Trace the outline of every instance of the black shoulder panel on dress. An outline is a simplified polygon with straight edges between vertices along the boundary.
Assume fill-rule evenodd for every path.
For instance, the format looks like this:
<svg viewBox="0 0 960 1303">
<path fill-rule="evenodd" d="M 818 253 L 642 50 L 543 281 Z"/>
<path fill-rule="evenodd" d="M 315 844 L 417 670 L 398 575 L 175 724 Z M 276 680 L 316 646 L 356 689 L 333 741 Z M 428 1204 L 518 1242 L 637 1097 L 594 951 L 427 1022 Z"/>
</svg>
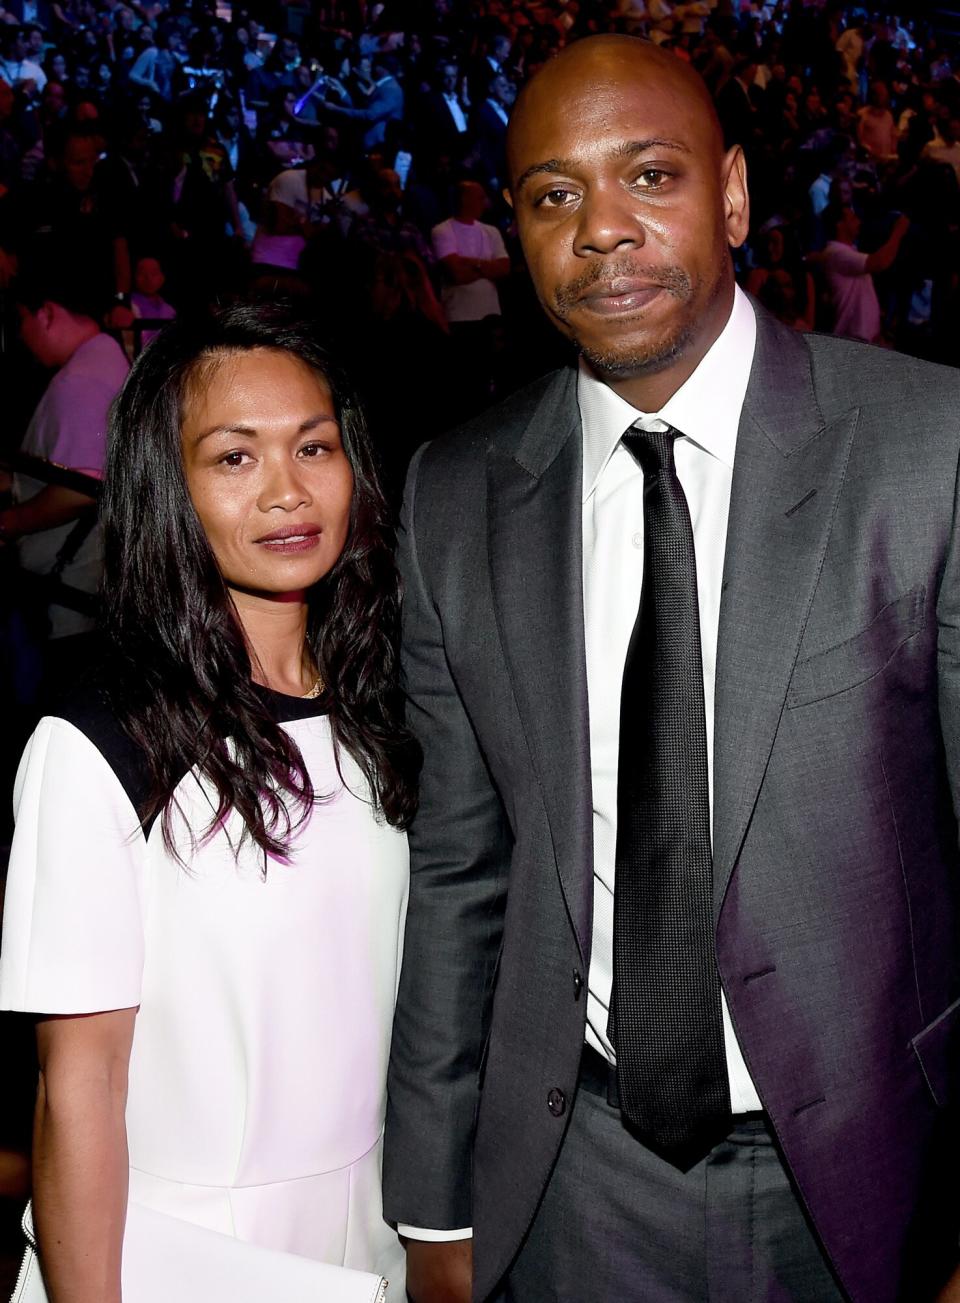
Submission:
<svg viewBox="0 0 960 1303">
<path fill-rule="evenodd" d="M 46 713 L 69 722 L 87 737 L 111 767 L 140 817 L 149 794 L 146 759 L 142 750 L 133 743 L 117 719 L 110 702 L 103 677 L 95 673 L 83 678 L 75 687 L 64 693 Z M 143 825 L 144 835 L 148 834 L 152 825 L 153 819 Z"/>
</svg>

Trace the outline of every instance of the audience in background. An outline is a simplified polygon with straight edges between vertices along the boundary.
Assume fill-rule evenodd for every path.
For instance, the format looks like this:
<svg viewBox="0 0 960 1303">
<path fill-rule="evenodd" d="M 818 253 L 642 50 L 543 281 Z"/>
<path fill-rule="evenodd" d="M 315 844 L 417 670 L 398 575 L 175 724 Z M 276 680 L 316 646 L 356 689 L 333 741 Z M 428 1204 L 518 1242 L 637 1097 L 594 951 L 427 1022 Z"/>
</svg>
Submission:
<svg viewBox="0 0 960 1303">
<path fill-rule="evenodd" d="M 928 21 L 897 19 L 840 3 L 638 0 L 385 0 L 318 0 L 308 7 L 266 0 L 36 1 L 25 23 L 9 2 L 0 12 L 0 265 L 13 266 L 41 237 L 58 242 L 95 275 L 98 321 L 130 346 L 133 321 L 250 291 L 306 297 L 355 363 L 376 415 L 383 409 L 384 347 L 400 350 L 406 365 L 389 435 L 393 493 L 397 493 L 404 459 L 395 455 L 560 360 L 559 345 L 540 326 L 504 199 L 506 129 L 517 91 L 531 73 L 566 44 L 591 31 L 619 30 L 647 36 L 699 70 L 715 96 L 728 143 L 743 145 L 750 167 L 753 233 L 738 257 L 739 279 L 769 310 L 798 328 L 847 332 L 958 364 L 960 294 L 960 46 Z M 7 317 L 0 371 L 20 386 L 11 304 L 0 304 Z M 14 421 L 0 434 L 0 450 L 17 446 L 23 427 Z M 135 268 L 164 290 L 134 288 Z M 438 379 L 434 347 L 456 379 Z"/>
</svg>

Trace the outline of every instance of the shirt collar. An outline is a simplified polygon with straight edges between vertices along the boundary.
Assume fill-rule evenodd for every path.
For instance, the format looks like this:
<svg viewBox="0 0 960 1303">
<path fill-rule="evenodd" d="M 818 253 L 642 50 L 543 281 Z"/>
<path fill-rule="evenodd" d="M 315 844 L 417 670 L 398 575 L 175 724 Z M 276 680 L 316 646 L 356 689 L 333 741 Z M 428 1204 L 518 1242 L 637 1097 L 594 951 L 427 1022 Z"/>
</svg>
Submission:
<svg viewBox="0 0 960 1303">
<path fill-rule="evenodd" d="M 736 286 L 732 311 L 722 331 L 688 380 L 676 391 L 658 413 L 642 413 L 596 376 L 581 358 L 578 379 L 578 401 L 581 415 L 583 444 L 583 501 L 589 499 L 624 432 L 636 422 L 651 428 L 656 422 L 669 424 L 732 469 L 742 407 L 752 366 L 756 337 L 756 318 L 747 296 Z"/>
</svg>

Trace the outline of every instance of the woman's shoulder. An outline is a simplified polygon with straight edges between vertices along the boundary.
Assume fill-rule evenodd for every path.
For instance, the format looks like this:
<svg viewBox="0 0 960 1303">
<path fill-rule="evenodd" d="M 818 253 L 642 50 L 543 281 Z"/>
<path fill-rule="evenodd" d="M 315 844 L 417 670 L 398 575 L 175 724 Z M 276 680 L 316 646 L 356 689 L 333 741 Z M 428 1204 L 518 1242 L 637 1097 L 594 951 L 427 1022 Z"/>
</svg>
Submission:
<svg viewBox="0 0 960 1303">
<path fill-rule="evenodd" d="M 64 722 L 82 735 L 88 744 L 98 752 L 123 788 L 135 810 L 141 811 L 149 793 L 147 757 L 143 749 L 136 744 L 123 727 L 119 706 L 118 683 L 108 658 L 104 659 L 54 696 L 45 712 L 45 719 Z"/>
</svg>

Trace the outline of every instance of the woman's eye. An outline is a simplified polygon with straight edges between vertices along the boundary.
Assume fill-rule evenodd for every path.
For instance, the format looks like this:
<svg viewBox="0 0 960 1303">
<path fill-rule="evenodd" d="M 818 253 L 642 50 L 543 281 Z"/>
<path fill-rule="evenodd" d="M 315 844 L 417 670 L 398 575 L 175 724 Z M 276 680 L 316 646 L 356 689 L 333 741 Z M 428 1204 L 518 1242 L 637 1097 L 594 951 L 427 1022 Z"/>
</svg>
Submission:
<svg viewBox="0 0 960 1303">
<path fill-rule="evenodd" d="M 314 458 L 320 455 L 324 450 L 324 445 L 317 442 L 312 442 L 303 446 L 300 451 L 300 454 L 305 457 Z"/>
<path fill-rule="evenodd" d="M 243 464 L 244 458 L 248 455 L 240 451 L 233 451 L 228 453 L 221 459 L 221 463 L 232 468 L 238 467 Z"/>
</svg>

